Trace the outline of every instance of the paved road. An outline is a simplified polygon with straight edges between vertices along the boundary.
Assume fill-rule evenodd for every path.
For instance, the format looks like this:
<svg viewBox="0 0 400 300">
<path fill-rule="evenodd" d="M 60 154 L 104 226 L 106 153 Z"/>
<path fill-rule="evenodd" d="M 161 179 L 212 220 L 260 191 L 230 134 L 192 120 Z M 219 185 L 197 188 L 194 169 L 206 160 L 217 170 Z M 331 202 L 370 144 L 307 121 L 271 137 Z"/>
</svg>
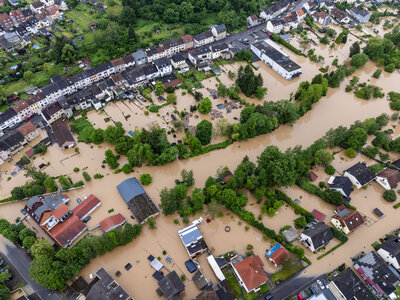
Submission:
<svg viewBox="0 0 400 300">
<path fill-rule="evenodd" d="M 7 258 L 11 262 L 15 269 L 19 272 L 21 276 L 31 287 L 40 298 L 44 300 L 61 300 L 65 299 L 61 294 L 55 293 L 50 295 L 51 291 L 39 285 L 34 281 L 30 279 L 29 271 L 30 265 L 30 259 L 26 253 L 21 249 L 18 248 L 4 237 L 0 236 L 0 250 Z"/>
</svg>

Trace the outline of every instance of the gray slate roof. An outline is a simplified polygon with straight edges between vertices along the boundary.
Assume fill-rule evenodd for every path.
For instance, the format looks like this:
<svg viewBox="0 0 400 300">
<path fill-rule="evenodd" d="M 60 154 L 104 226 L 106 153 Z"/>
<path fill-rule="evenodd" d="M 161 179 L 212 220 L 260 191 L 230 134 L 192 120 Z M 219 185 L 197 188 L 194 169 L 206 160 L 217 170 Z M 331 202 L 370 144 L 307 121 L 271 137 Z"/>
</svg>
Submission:
<svg viewBox="0 0 400 300">
<path fill-rule="evenodd" d="M 176 296 L 181 294 L 185 290 L 185 286 L 184 284 L 175 271 L 172 272 L 168 273 L 165 277 L 158 282 L 160 289 L 166 298 L 168 300 L 172 299 Z"/>
</svg>

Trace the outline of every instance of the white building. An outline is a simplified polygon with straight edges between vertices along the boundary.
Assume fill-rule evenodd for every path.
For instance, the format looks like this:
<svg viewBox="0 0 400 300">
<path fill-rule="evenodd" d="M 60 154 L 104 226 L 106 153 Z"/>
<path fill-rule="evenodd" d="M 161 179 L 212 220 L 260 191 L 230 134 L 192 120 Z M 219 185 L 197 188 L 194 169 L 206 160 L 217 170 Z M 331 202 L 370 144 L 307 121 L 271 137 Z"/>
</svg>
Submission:
<svg viewBox="0 0 400 300">
<path fill-rule="evenodd" d="M 292 79 L 302 74 L 302 68 L 294 62 L 287 56 L 283 53 L 264 41 L 260 41 L 251 45 L 251 50 L 264 62 L 283 77 L 288 80 Z"/>
<path fill-rule="evenodd" d="M 355 186 L 359 189 L 375 179 L 376 177 L 374 173 L 363 163 L 358 162 L 358 163 L 348 169 L 344 171 L 344 176 L 348 177 Z"/>
<path fill-rule="evenodd" d="M 377 252 L 378 254 L 386 263 L 394 268 L 398 271 L 400 271 L 400 241 L 399 237 L 395 236 L 391 237 L 383 243 L 381 244 L 379 249 Z"/>
<path fill-rule="evenodd" d="M 157 69 L 161 77 L 164 77 L 172 73 L 172 66 L 170 60 L 166 58 L 162 58 L 153 62 Z"/>
</svg>

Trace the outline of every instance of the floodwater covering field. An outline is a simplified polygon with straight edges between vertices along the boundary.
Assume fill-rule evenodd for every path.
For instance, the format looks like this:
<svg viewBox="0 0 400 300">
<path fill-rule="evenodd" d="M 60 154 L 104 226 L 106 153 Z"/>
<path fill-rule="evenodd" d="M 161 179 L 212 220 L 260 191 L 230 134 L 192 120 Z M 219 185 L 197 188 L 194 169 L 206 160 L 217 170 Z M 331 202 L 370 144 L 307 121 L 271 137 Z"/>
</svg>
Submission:
<svg viewBox="0 0 400 300">
<path fill-rule="evenodd" d="M 71 199 L 71 209 L 77 205 L 76 198 L 94 193 L 103 203 L 92 215 L 92 219 L 88 223 L 89 228 L 96 226 L 101 220 L 110 215 L 109 210 L 113 210 L 112 214 L 120 212 L 132 223 L 131 214 L 115 187 L 125 179 L 145 173 L 151 173 L 154 182 L 144 188 L 156 204 L 160 204 L 159 193 L 163 187 L 173 187 L 182 169 L 193 170 L 197 187 L 202 187 L 209 176 L 214 176 L 219 167 L 226 166 L 233 170 L 246 154 L 253 162 L 268 145 L 276 145 L 282 150 L 299 145 L 307 147 L 331 128 L 341 125 L 347 126 L 355 121 L 377 116 L 383 113 L 391 113 L 387 99 L 364 100 L 358 99 L 351 93 L 345 93 L 346 80 L 338 89 L 329 89 L 328 95 L 320 100 L 313 108 L 293 125 L 283 125 L 272 133 L 236 143 L 224 149 L 213 151 L 204 155 L 181 161 L 177 160 L 164 166 L 136 168 L 132 174 L 115 174 L 107 167 L 101 167 L 105 152 L 109 147 L 106 143 L 99 146 L 79 143 L 79 154 L 71 148 L 63 152 L 54 144 L 44 156 L 37 156 L 32 164 L 51 163 L 43 170 L 52 176 L 69 175 L 74 182 L 82 179 L 82 171 L 88 172 L 93 178 L 85 187 L 68 193 Z M 157 228 L 152 230 L 146 225 L 138 238 L 129 244 L 94 260 L 80 273 L 87 281 L 98 268 L 103 267 L 112 274 L 120 270 L 121 276 L 115 279 L 136 299 L 155 299 L 157 283 L 152 276 L 153 271 L 147 259 L 149 255 L 160 257 L 167 270 L 176 270 L 179 275 L 186 274 L 184 299 L 191 299 L 199 293 L 183 263 L 189 258 L 178 236 L 178 230 L 186 226 L 178 216 L 164 216 L 160 214 L 155 220 Z M 317 275 L 333 268 L 343 262 L 350 263 L 350 257 L 363 250 L 371 250 L 370 244 L 400 224 L 396 209 L 382 199 L 382 188 L 375 183 L 371 183 L 366 190 L 354 191 L 352 203 L 371 221 L 350 235 L 349 242 L 318 262 L 316 255 L 306 251 L 313 264 L 303 271 L 306 275 Z M 254 246 L 254 253 L 261 256 L 267 272 L 272 273 L 277 270 L 265 258 L 264 254 L 271 244 L 264 240 L 260 232 L 252 228 L 246 231 L 244 223 L 240 224 L 237 217 L 224 210 L 224 216 L 200 224 L 199 228 L 212 253 L 218 255 L 234 250 L 244 255 L 248 243 Z M 146 127 L 156 121 L 162 128 L 169 125 L 161 118 L 171 112 L 171 107 L 167 105 L 158 117 L 155 113 L 145 117 L 143 110 L 132 104 L 119 102 L 106 106 L 107 115 L 91 111 L 87 117 L 97 127 L 104 128 L 109 124 L 103 120 L 109 115 L 113 120 L 122 122 L 125 130 Z M 264 100 L 288 99 L 302 80 L 309 80 L 318 72 L 319 64 L 311 63 L 303 57 L 295 57 L 291 54 L 292 58 L 302 65 L 304 75 L 292 81 L 286 81 L 261 62 L 257 64 L 268 90 Z M 283 190 L 293 199 L 300 199 L 303 207 L 309 210 L 316 208 L 327 215 L 327 222 L 332 215 L 334 207 L 296 187 L 291 187 Z M 282 206 L 278 214 L 272 217 L 262 216 L 265 225 L 278 231 L 283 225 L 293 225 L 294 214 L 292 208 Z M 22 172 L 9 181 L 3 172 L 0 181 L 0 198 L 8 197 L 13 187 L 23 184 L 26 180 Z M 399 73 L 385 74 L 377 81 L 371 82 L 383 88 L 383 92 L 398 91 Z M 0 206 L 0 217 L 14 222 L 24 205 L 22 201 Z M 338 153 L 333 164 L 339 173 L 363 157 L 357 157 L 351 160 Z M 180 95 L 180 89 L 177 94 L 177 109 L 182 110 L 196 103 L 191 95 Z M 355 74 L 363 81 L 369 80 L 376 68 L 371 61 Z M 208 280 L 217 281 L 203 254 L 200 260 L 202 271 Z M 214 77 L 204 81 L 203 95 L 208 96 L 206 88 L 216 89 L 217 82 Z M 256 214 L 260 211 L 260 207 L 251 196 L 247 207 Z M 386 215 L 378 221 L 371 213 L 376 206 Z M 326 181 L 328 177 L 323 170 L 316 170 L 318 181 Z M 224 72 L 219 79 L 229 86 L 232 82 Z M 191 217 L 190 222 L 199 217 L 207 218 L 206 207 L 204 213 Z M 227 70 L 236 70 L 240 64 L 222 66 Z M 199 115 L 198 120 L 190 120 L 191 124 L 211 117 Z M 239 109 L 226 117 L 232 122 L 231 116 L 239 117 Z M 12 166 L 6 162 L 0 169 L 10 171 Z M 93 179 L 95 172 L 105 176 L 101 179 Z M 213 100 L 213 106 L 223 103 L 223 99 Z M 124 266 L 130 262 L 133 268 L 126 272 Z M 171 263 L 164 261 L 167 256 L 173 259 Z M 127 158 L 123 157 L 119 161 L 122 166 Z M 181 221 L 179 225 L 174 224 L 175 217 Z M 261 103 L 258 99 L 247 99 L 252 102 Z M 18 161 L 22 154 L 18 154 L 13 160 Z M 225 226 L 230 226 L 230 232 L 225 231 Z M 81 169 L 76 173 L 72 170 L 76 167 Z M 124 115 L 131 114 L 127 120 Z M 336 245 L 334 241 L 329 247 Z M 93 234 L 99 233 L 94 229 Z"/>
</svg>

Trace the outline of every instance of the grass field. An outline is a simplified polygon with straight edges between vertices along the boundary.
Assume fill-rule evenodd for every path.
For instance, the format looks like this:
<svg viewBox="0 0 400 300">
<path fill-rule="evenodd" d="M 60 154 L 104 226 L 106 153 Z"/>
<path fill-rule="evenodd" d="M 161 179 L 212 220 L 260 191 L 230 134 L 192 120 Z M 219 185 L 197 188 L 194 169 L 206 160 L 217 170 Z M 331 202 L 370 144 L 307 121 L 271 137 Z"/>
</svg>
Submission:
<svg viewBox="0 0 400 300">
<path fill-rule="evenodd" d="M 20 80 L 4 86 L 5 88 L 5 94 L 8 95 L 9 95 L 16 92 L 17 93 L 21 93 L 28 89 L 29 88 L 29 84 L 24 80 L 22 79 Z"/>
<path fill-rule="evenodd" d="M 108 15 L 115 16 L 119 16 L 122 10 L 122 4 L 120 0 L 108 0 L 106 1 L 107 7 L 106 12 Z"/>
</svg>

